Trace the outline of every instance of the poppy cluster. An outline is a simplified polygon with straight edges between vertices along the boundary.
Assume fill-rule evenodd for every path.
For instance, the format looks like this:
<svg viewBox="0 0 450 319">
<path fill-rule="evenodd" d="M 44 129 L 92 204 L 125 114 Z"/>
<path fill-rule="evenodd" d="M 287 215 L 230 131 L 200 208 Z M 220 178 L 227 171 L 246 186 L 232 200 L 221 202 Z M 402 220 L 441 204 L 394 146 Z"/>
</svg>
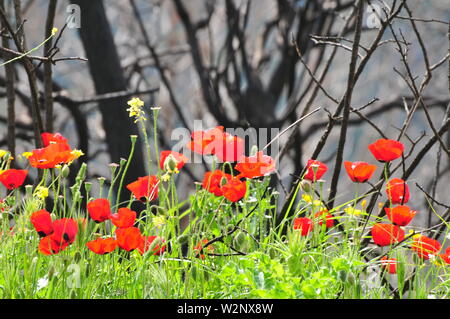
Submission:
<svg viewBox="0 0 450 319">
<path fill-rule="evenodd" d="M 250 179 L 261 177 L 271 173 L 275 170 L 275 162 L 271 156 L 264 155 L 262 151 L 258 151 L 255 155 L 247 157 L 243 155 L 244 149 L 244 141 L 238 137 L 223 132 L 223 127 L 217 127 L 206 131 L 197 131 L 192 133 L 192 141 L 188 144 L 188 148 L 203 155 L 208 154 L 214 154 L 222 161 L 233 162 L 237 162 L 234 169 L 240 173 L 235 177 L 218 169 L 214 171 L 209 171 L 204 174 L 202 183 L 202 187 L 209 192 L 217 196 L 222 196 L 232 202 L 237 202 L 245 196 L 247 189 L 245 178 Z"/>
<path fill-rule="evenodd" d="M 155 255 L 161 254 L 165 251 L 164 239 L 154 236 L 143 236 L 140 229 L 134 226 L 137 216 L 136 212 L 126 207 L 119 208 L 115 214 L 111 213 L 110 204 L 107 199 L 98 198 L 88 203 L 87 208 L 90 216 L 95 222 L 100 223 L 110 219 L 112 223 L 116 228 L 115 233 L 115 237 L 98 238 L 87 243 L 86 246 L 93 252 L 101 255 L 112 252 L 118 247 L 129 252 L 137 249 L 142 255 L 151 248 Z"/>
<path fill-rule="evenodd" d="M 41 238 L 38 249 L 43 255 L 51 255 L 56 254 L 62 251 L 75 241 L 76 236 L 78 232 L 78 223 L 75 219 L 69 218 L 62 218 L 53 221 L 50 213 L 45 210 L 40 210 L 33 213 L 30 219 L 35 229 Z"/>
</svg>

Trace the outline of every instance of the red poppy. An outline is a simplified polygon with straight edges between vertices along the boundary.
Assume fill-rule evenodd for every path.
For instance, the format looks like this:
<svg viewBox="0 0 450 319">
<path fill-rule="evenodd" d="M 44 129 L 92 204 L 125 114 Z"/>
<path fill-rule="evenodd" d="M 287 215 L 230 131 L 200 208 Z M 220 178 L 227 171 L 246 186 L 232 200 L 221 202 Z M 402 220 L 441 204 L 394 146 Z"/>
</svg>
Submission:
<svg viewBox="0 0 450 319">
<path fill-rule="evenodd" d="M 216 140 L 214 141 L 216 149 L 215 154 L 221 162 L 235 162 L 244 155 L 244 140 L 236 136 L 234 136 L 228 133 L 224 133 L 222 140 Z"/>
<path fill-rule="evenodd" d="M 371 233 L 372 233 L 372 237 L 374 242 L 379 246 L 383 247 L 384 246 L 388 246 L 401 241 L 404 239 L 404 231 L 398 226 L 390 224 L 382 223 L 378 223 L 373 225 Z"/>
<path fill-rule="evenodd" d="M 179 170 L 187 163 L 189 159 L 187 157 L 180 153 L 172 151 L 162 151 L 160 155 L 160 168 L 163 169 L 164 169 L 165 162 L 167 157 L 170 155 L 172 155 L 175 159 L 177 162 L 177 169 Z"/>
<path fill-rule="evenodd" d="M 137 248 L 141 245 L 144 240 L 139 228 L 133 227 L 130 227 L 126 228 L 117 228 L 115 232 L 116 234 L 117 243 L 120 248 L 125 250 L 127 251 L 131 251 Z"/>
<path fill-rule="evenodd" d="M 244 156 L 240 158 L 239 163 L 234 168 L 241 173 L 240 176 L 248 178 L 253 178 L 263 176 L 275 170 L 275 164 L 273 158 L 267 155 L 263 155 L 263 151 L 259 151 L 255 156 L 246 157 Z"/>
<path fill-rule="evenodd" d="M 69 244 L 67 242 L 63 241 L 62 242 L 55 240 L 54 235 L 50 235 L 50 236 L 43 237 L 40 241 L 38 248 L 39 252 L 40 252 L 45 255 L 53 255 L 58 253 L 62 251 L 66 248 L 67 248 Z"/>
<path fill-rule="evenodd" d="M 39 236 L 44 237 L 49 235 L 53 233 L 53 224 L 51 216 L 49 212 L 43 209 L 35 212 L 31 215 L 30 219 L 36 231 L 38 232 Z"/>
<path fill-rule="evenodd" d="M 64 218 L 53 221 L 53 229 L 54 231 L 52 235 L 52 239 L 59 243 L 68 242 L 66 243 L 70 244 L 74 242 L 78 231 L 78 224 L 76 220 L 71 218 Z"/>
<path fill-rule="evenodd" d="M 442 260 L 447 264 L 450 264 L 450 247 L 449 247 L 445 250 L 445 254 L 441 254 L 439 255 Z"/>
<path fill-rule="evenodd" d="M 305 236 L 309 234 L 309 233 L 313 228 L 313 223 L 311 219 L 310 218 L 302 217 L 298 217 L 300 218 L 295 218 L 294 221 L 293 229 L 295 230 L 299 230 L 300 231 L 302 236 Z"/>
<path fill-rule="evenodd" d="M 430 238 L 423 235 L 415 235 L 413 241 L 411 248 L 412 250 L 416 251 L 416 252 L 420 258 L 427 260 L 430 258 L 430 255 L 435 255 L 439 252 L 441 248 L 441 244 L 436 240 Z"/>
<path fill-rule="evenodd" d="M 205 259 L 205 255 L 201 253 L 203 252 L 210 253 L 214 253 L 214 247 L 211 245 L 210 245 L 205 248 L 205 252 L 203 249 L 204 245 L 209 242 L 209 240 L 205 238 L 206 239 L 203 239 L 194 246 L 193 250 L 196 257 L 198 257 L 203 260 Z"/>
<path fill-rule="evenodd" d="M 379 139 L 374 143 L 369 145 L 368 148 L 377 160 L 381 162 L 388 162 L 396 159 L 402 156 L 404 149 L 404 145 L 400 142 L 395 140 L 385 139 Z"/>
<path fill-rule="evenodd" d="M 153 175 L 149 175 L 151 176 L 139 177 L 137 181 L 131 183 L 126 186 L 128 190 L 130 190 L 137 199 L 143 201 L 146 199 L 150 202 L 158 197 L 158 189 L 159 179 Z"/>
<path fill-rule="evenodd" d="M 354 162 L 345 161 L 344 164 L 346 170 L 348 174 L 348 175 L 353 182 L 362 183 L 363 183 L 369 180 L 375 171 L 376 170 L 376 166 L 363 162 L 358 161 Z"/>
<path fill-rule="evenodd" d="M 67 139 L 64 137 L 59 133 L 54 133 L 56 134 L 45 132 L 41 134 L 41 136 L 43 143 L 44 147 L 54 143 L 55 144 L 59 143 L 66 144 L 68 143 Z"/>
<path fill-rule="evenodd" d="M 9 169 L 0 173 L 0 181 L 8 190 L 12 190 L 17 188 L 21 186 L 24 182 L 28 172 L 29 171 L 25 170 Z"/>
<path fill-rule="evenodd" d="M 215 148 L 210 145 L 216 140 L 220 140 L 223 139 L 223 126 L 218 126 L 218 127 L 205 131 L 196 131 L 192 132 L 191 136 L 192 140 L 187 145 L 188 148 L 199 154 L 204 155 L 211 155 L 215 153 Z"/>
<path fill-rule="evenodd" d="M 91 218 L 97 223 L 100 223 L 105 221 L 111 218 L 111 213 L 110 204 L 108 200 L 103 198 L 99 198 L 92 201 L 87 204 L 87 209 Z"/>
<path fill-rule="evenodd" d="M 316 220 L 318 220 L 319 225 L 322 226 L 322 225 L 325 219 L 326 228 L 332 228 L 334 225 L 334 219 L 333 215 L 328 212 L 329 211 L 323 210 L 325 211 L 320 211 L 315 214 L 314 216 Z"/>
<path fill-rule="evenodd" d="M 67 143 L 50 143 L 49 145 L 43 148 L 33 150 L 28 158 L 31 166 L 36 168 L 45 169 L 53 168 L 57 165 L 62 163 L 66 164 L 71 162 L 79 157 L 79 154 L 73 151 Z"/>
<path fill-rule="evenodd" d="M 128 208 L 119 208 L 117 213 L 113 214 L 112 213 L 111 220 L 112 222 L 116 227 L 121 228 L 126 228 L 131 227 L 134 225 L 136 218 L 136 212 Z"/>
<path fill-rule="evenodd" d="M 162 244 L 166 241 L 165 240 L 159 237 L 155 236 L 143 236 L 143 240 L 138 248 L 138 251 L 142 254 L 146 253 L 151 247 L 152 249 L 153 255 L 160 255 L 165 251 L 166 247 L 166 246 Z M 155 240 L 157 241 L 154 245 L 152 244 Z"/>
<path fill-rule="evenodd" d="M 246 182 L 241 181 L 236 177 L 232 177 L 226 184 L 221 187 L 222 193 L 223 191 L 223 196 L 232 202 L 236 202 L 243 198 L 245 196 L 247 188 L 246 186 Z"/>
<path fill-rule="evenodd" d="M 383 268 L 387 269 L 390 274 L 396 274 L 397 272 L 397 262 L 395 258 L 392 258 L 388 259 L 387 256 L 385 256 L 380 259 L 381 260 L 381 264 Z"/>
<path fill-rule="evenodd" d="M 86 243 L 86 245 L 90 250 L 96 254 L 104 255 L 105 254 L 110 253 L 116 249 L 117 247 L 117 241 L 113 238 L 97 238 L 96 240 L 90 241 Z"/>
<path fill-rule="evenodd" d="M 408 225 L 416 214 L 417 212 L 413 210 L 411 210 L 408 206 L 404 205 L 400 205 L 393 208 L 385 208 L 385 211 L 387 216 L 391 222 L 399 226 L 404 226 Z"/>
<path fill-rule="evenodd" d="M 409 188 L 407 184 L 404 180 L 398 178 L 394 178 L 388 182 L 386 188 L 386 193 L 388 197 L 392 204 L 400 204 L 402 205 L 408 202 L 410 197 Z"/>
<path fill-rule="evenodd" d="M 306 179 L 314 182 L 320 179 L 328 169 L 328 168 L 325 164 L 321 162 L 316 160 L 310 159 L 307 163 L 307 172 L 303 179 Z"/>
<path fill-rule="evenodd" d="M 194 131 L 191 135 L 192 141 L 188 143 L 187 147 L 197 153 L 204 155 L 216 155 L 221 162 L 234 162 L 242 156 L 244 152 L 244 140 L 223 131 L 223 126 L 218 126 L 218 127 L 205 131 Z"/>
<path fill-rule="evenodd" d="M 202 185 L 203 188 L 217 196 L 222 196 L 223 194 L 222 185 L 223 185 L 230 181 L 232 177 L 230 174 L 227 174 L 220 170 L 216 170 L 213 172 L 207 172 L 205 173 Z"/>
</svg>

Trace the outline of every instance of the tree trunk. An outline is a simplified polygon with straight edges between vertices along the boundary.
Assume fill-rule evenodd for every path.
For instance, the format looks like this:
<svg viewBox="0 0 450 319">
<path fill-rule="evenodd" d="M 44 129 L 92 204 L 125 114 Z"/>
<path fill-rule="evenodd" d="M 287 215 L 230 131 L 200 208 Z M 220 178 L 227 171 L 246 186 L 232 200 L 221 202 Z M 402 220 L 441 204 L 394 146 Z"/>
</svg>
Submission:
<svg viewBox="0 0 450 319">
<path fill-rule="evenodd" d="M 95 86 L 96 94 L 102 94 L 112 92 L 128 90 L 114 41 L 109 24 L 105 12 L 103 1 L 99 0 L 71 0 L 72 3 L 80 6 L 81 12 L 81 27 L 79 31 L 86 55 L 89 61 L 89 68 Z M 131 148 L 130 135 L 139 135 L 137 126 L 129 116 L 127 110 L 127 98 L 118 98 L 99 102 L 99 108 L 102 116 L 108 149 L 112 162 L 119 163 L 120 158 L 127 158 Z M 138 139 L 132 164 L 130 165 L 125 182 L 130 182 L 134 180 L 139 176 L 146 175 L 141 144 Z"/>
</svg>

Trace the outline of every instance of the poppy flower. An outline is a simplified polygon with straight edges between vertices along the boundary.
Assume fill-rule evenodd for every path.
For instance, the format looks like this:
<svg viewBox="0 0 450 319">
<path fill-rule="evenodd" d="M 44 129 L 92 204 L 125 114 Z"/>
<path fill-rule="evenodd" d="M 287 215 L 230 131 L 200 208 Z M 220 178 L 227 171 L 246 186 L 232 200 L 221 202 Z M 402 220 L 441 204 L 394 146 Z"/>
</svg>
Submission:
<svg viewBox="0 0 450 319">
<path fill-rule="evenodd" d="M 295 218 L 294 221 L 293 229 L 295 230 L 299 230 L 300 231 L 302 236 L 305 236 L 309 234 L 309 233 L 313 228 L 313 223 L 311 219 L 310 218 L 302 217 L 298 217 L 300 218 Z"/>
<path fill-rule="evenodd" d="M 24 182 L 28 172 L 29 171 L 25 170 L 9 169 L 0 173 L 0 181 L 8 190 L 12 190 L 17 188 L 21 186 Z"/>
<path fill-rule="evenodd" d="M 362 183 L 363 183 L 369 180 L 375 171 L 376 170 L 376 166 L 363 162 L 358 161 L 354 162 L 345 161 L 344 164 L 346 170 L 348 175 L 353 182 Z"/>
<path fill-rule="evenodd" d="M 325 173 L 328 169 L 328 168 L 325 164 L 321 162 L 316 160 L 310 159 L 307 163 L 307 171 L 305 176 L 303 178 L 314 182 L 320 179 Z"/>
<path fill-rule="evenodd" d="M 57 243 L 61 243 L 65 242 L 69 244 L 73 243 L 77 234 L 78 230 L 78 224 L 76 220 L 71 218 L 64 218 L 53 221 L 53 232 L 52 237 Z"/>
<path fill-rule="evenodd" d="M 144 240 L 139 228 L 133 227 L 130 227 L 126 228 L 117 228 L 115 232 L 116 233 L 116 237 L 117 243 L 120 248 L 130 252 L 131 251 L 137 248 L 141 245 Z"/>
<path fill-rule="evenodd" d="M 247 157 L 243 156 L 241 157 L 238 163 L 235 167 L 236 170 L 240 172 L 240 176 L 248 178 L 253 178 L 263 176 L 275 170 L 275 164 L 273 158 L 267 155 L 263 155 L 263 151 L 260 151 L 254 156 Z"/>
<path fill-rule="evenodd" d="M 441 244 L 436 240 L 430 238 L 423 235 L 417 235 L 413 237 L 413 242 L 411 248 L 411 249 L 417 253 L 419 257 L 427 261 L 430 257 L 430 255 L 435 255 L 439 252 L 441 248 Z"/>
<path fill-rule="evenodd" d="M 182 154 L 177 152 L 171 151 L 162 151 L 160 155 L 160 168 L 164 170 L 165 168 L 165 163 L 168 156 L 171 155 L 175 158 L 176 162 L 176 168 L 179 170 L 188 162 L 188 158 Z"/>
<path fill-rule="evenodd" d="M 51 216 L 49 212 L 43 209 L 35 212 L 31 215 L 30 219 L 35 229 L 39 235 L 39 236 L 44 237 L 49 235 L 53 233 L 53 224 Z"/>
<path fill-rule="evenodd" d="M 166 246 L 162 244 L 166 241 L 165 240 L 159 237 L 155 236 L 143 236 L 143 240 L 138 248 L 137 248 L 140 253 L 143 254 L 149 250 L 151 247 L 152 249 L 153 255 L 160 255 L 165 251 L 166 247 Z M 156 239 L 156 243 L 154 245 L 153 243 Z"/>
<path fill-rule="evenodd" d="M 413 210 L 411 210 L 408 206 L 404 205 L 400 205 L 392 208 L 385 208 L 385 211 L 387 216 L 391 222 L 399 226 L 404 226 L 408 225 L 416 214 L 417 212 Z"/>
<path fill-rule="evenodd" d="M 203 252 L 209 253 L 214 253 L 214 247 L 211 245 L 207 246 L 204 252 L 203 249 L 204 245 L 209 242 L 209 240 L 205 238 L 200 241 L 194 246 L 193 251 L 196 257 L 198 257 L 203 260 L 205 259 L 205 255 L 201 253 Z"/>
<path fill-rule="evenodd" d="M 450 247 L 448 247 L 445 251 L 445 253 L 439 255 L 442 260 L 447 264 L 450 264 Z"/>
<path fill-rule="evenodd" d="M 232 177 L 230 174 L 227 174 L 220 170 L 216 170 L 213 172 L 206 172 L 203 179 L 202 188 L 203 188 L 217 196 L 222 196 L 223 194 L 222 185 L 223 185 L 230 181 Z"/>
<path fill-rule="evenodd" d="M 188 143 L 187 147 L 197 153 L 204 155 L 216 155 L 221 162 L 236 162 L 244 153 L 244 140 L 223 131 L 223 126 L 216 126 L 218 127 L 205 131 L 194 131 L 191 135 L 192 141 Z"/>
<path fill-rule="evenodd" d="M 373 240 L 377 245 L 382 247 L 391 245 L 401 241 L 404 239 L 404 231 L 398 226 L 390 224 L 382 223 L 374 224 L 371 231 Z"/>
<path fill-rule="evenodd" d="M 407 184 L 404 180 L 398 178 L 394 178 L 388 182 L 386 188 L 386 193 L 388 197 L 392 204 L 400 204 L 402 205 L 408 202 L 410 197 L 409 188 Z"/>
<path fill-rule="evenodd" d="M 131 227 L 134 225 L 136 218 L 136 212 L 128 208 L 119 208 L 117 213 L 113 214 L 112 213 L 111 220 L 112 222 L 116 227 L 121 228 L 126 228 Z"/>
<path fill-rule="evenodd" d="M 215 153 L 214 153 L 221 162 L 235 162 L 244 155 L 244 141 L 243 139 L 225 132 L 222 139 L 214 141 L 215 147 Z"/>
<path fill-rule="evenodd" d="M 59 133 L 54 133 L 54 134 L 47 132 L 45 132 L 41 134 L 41 136 L 43 143 L 44 147 L 54 143 L 55 144 L 59 143 L 66 144 L 68 143 L 67 139 L 64 137 Z"/>
<path fill-rule="evenodd" d="M 332 228 L 334 225 L 334 219 L 333 215 L 328 212 L 329 211 L 323 210 L 325 211 L 320 211 L 315 214 L 314 216 L 316 220 L 318 220 L 319 225 L 322 226 L 322 225 L 325 219 L 326 228 Z"/>
<path fill-rule="evenodd" d="M 215 152 L 215 148 L 211 145 L 215 140 L 219 140 L 219 141 L 223 139 L 223 126 L 218 126 L 218 127 L 205 131 L 196 131 L 192 132 L 191 136 L 192 140 L 187 145 L 188 148 L 193 151 L 202 155 L 213 155 Z"/>
<path fill-rule="evenodd" d="M 113 251 L 117 248 L 117 241 L 113 238 L 97 238 L 96 240 L 90 241 L 86 243 L 86 245 L 90 250 L 96 254 L 103 255 L 109 253 Z"/>
<path fill-rule="evenodd" d="M 82 151 L 72 150 L 67 143 L 50 143 L 49 145 L 43 148 L 33 150 L 28 158 L 30 165 L 33 167 L 41 169 L 46 169 L 53 168 L 57 165 L 62 164 L 68 164 L 82 155 Z"/>
<path fill-rule="evenodd" d="M 379 139 L 374 143 L 369 145 L 368 148 L 377 160 L 381 162 L 389 162 L 398 158 L 402 156 L 404 149 L 404 145 L 400 142 L 395 140 L 385 139 Z"/>
<path fill-rule="evenodd" d="M 100 223 L 105 221 L 111 218 L 111 213 L 110 204 L 108 200 L 103 198 L 99 198 L 92 201 L 87 204 L 87 209 L 91 218 L 97 223 Z"/>
<path fill-rule="evenodd" d="M 380 259 L 382 267 L 386 269 L 387 269 L 390 274 L 396 274 L 397 272 L 397 262 L 395 258 L 392 258 L 388 259 L 387 256 L 385 256 Z"/>
<path fill-rule="evenodd" d="M 246 186 L 246 182 L 241 181 L 236 177 L 232 177 L 226 184 L 221 187 L 221 190 L 223 194 L 223 196 L 232 202 L 236 202 L 243 198 L 245 196 L 247 188 Z"/>
<path fill-rule="evenodd" d="M 39 252 L 45 255 L 52 255 L 57 254 L 67 248 L 69 244 L 67 242 L 63 241 L 61 242 L 55 239 L 53 235 L 43 237 L 40 241 L 38 248 Z"/>
<path fill-rule="evenodd" d="M 153 175 L 149 175 L 151 176 L 139 177 L 138 180 L 127 185 L 126 188 L 132 192 L 135 197 L 139 200 L 143 201 L 146 199 L 150 202 L 158 197 L 158 189 L 159 179 Z"/>
</svg>

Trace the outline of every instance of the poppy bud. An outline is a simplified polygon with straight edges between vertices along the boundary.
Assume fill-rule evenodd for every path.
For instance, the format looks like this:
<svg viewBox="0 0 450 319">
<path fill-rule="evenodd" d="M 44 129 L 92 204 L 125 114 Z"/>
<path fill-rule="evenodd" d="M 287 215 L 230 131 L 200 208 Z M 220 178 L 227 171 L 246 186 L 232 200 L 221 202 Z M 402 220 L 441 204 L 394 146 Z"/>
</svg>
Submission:
<svg viewBox="0 0 450 319">
<path fill-rule="evenodd" d="M 234 239 L 234 245 L 238 248 L 244 251 L 248 249 L 249 243 L 247 237 L 243 232 L 239 232 L 237 236 Z"/>
<path fill-rule="evenodd" d="M 48 279 L 50 282 L 52 278 L 55 273 L 55 268 L 52 264 L 52 266 L 50 266 L 48 273 Z"/>
<path fill-rule="evenodd" d="M 277 257 L 277 253 L 276 250 L 272 247 L 270 247 L 267 252 L 269 256 L 269 257 L 273 259 Z"/>
<path fill-rule="evenodd" d="M 188 235 L 184 234 L 186 235 L 182 235 L 177 238 L 177 242 L 180 244 L 184 244 L 188 242 L 189 238 L 189 235 Z"/>
<path fill-rule="evenodd" d="M 347 272 L 344 270 L 340 270 L 338 273 L 339 279 L 344 282 L 347 281 Z"/>
<path fill-rule="evenodd" d="M 172 154 L 169 154 L 166 158 L 164 162 L 164 170 L 169 173 L 175 173 L 179 170 L 177 168 L 178 162 Z"/>
<path fill-rule="evenodd" d="M 63 178 L 67 178 L 69 176 L 70 170 L 69 166 L 68 165 L 64 165 L 61 170 L 61 174 Z"/>
<path fill-rule="evenodd" d="M 356 281 L 355 275 L 351 272 L 349 272 L 347 276 L 347 281 L 352 285 L 356 284 L 355 283 L 355 279 Z"/>
<path fill-rule="evenodd" d="M 126 165 L 124 164 L 128 161 L 126 159 L 122 158 L 120 158 L 120 166 Z"/>
<path fill-rule="evenodd" d="M 33 186 L 31 185 L 26 185 L 25 188 L 25 192 L 27 197 L 32 197 L 33 193 Z"/>
<path fill-rule="evenodd" d="M 302 180 L 300 184 L 300 188 L 301 188 L 303 192 L 308 193 L 311 191 L 311 183 L 307 180 Z"/>
<path fill-rule="evenodd" d="M 92 183 L 90 182 L 85 182 L 85 188 L 87 193 L 89 193 L 92 187 Z"/>
<path fill-rule="evenodd" d="M 80 252 L 77 251 L 74 255 L 74 260 L 77 264 L 81 259 L 81 255 Z"/>
<path fill-rule="evenodd" d="M 258 147 L 257 145 L 253 145 L 250 152 L 250 156 L 256 156 L 258 152 Z"/>
</svg>

